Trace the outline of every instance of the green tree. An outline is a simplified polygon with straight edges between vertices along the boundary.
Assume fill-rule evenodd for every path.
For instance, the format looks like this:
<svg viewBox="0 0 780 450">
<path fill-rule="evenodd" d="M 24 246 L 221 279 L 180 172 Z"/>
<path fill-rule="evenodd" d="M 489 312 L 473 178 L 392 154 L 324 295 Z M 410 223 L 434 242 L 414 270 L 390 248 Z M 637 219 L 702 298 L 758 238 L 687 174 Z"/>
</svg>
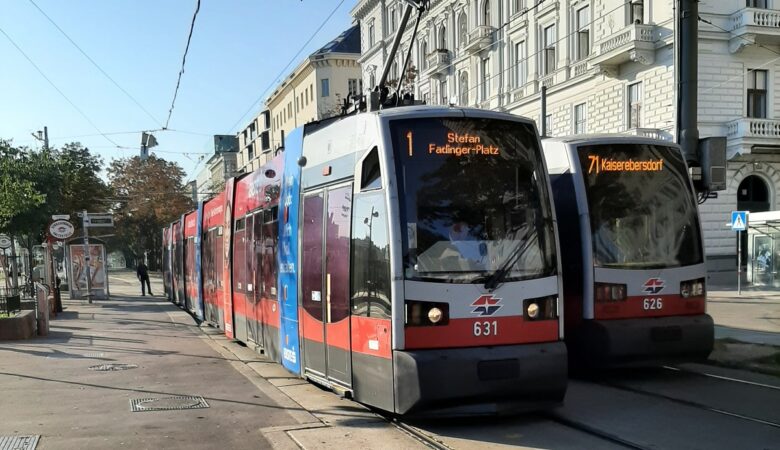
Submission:
<svg viewBox="0 0 780 450">
<path fill-rule="evenodd" d="M 193 203 L 184 185 L 184 172 L 178 164 L 164 160 L 153 155 L 143 162 L 140 157 L 126 158 L 112 161 L 108 169 L 110 187 L 118 200 L 115 210 L 115 220 L 117 235 L 128 261 L 142 258 L 145 252 L 151 252 L 150 267 L 155 270 L 161 253 L 162 239 L 161 232 L 163 227 L 178 219 L 183 213 L 193 209 Z"/>
<path fill-rule="evenodd" d="M 60 212 L 73 216 L 77 213 L 86 209 L 92 212 L 96 212 L 96 205 L 105 202 L 105 198 L 109 196 L 110 190 L 108 186 L 100 176 L 103 166 L 103 161 L 99 156 L 91 154 L 89 149 L 76 142 L 63 145 L 62 149 L 55 152 L 62 177 L 60 189 L 61 197 L 58 207 Z"/>
</svg>

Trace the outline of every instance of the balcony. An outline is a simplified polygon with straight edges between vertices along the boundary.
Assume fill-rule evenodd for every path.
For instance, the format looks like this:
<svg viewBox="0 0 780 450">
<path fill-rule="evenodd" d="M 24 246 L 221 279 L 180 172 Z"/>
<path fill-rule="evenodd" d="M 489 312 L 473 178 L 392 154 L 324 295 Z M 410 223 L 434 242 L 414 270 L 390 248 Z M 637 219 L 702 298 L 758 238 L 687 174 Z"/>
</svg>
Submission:
<svg viewBox="0 0 780 450">
<path fill-rule="evenodd" d="M 426 57 L 427 66 L 424 72 L 428 76 L 437 78 L 446 75 L 451 64 L 451 56 L 449 51 L 445 49 L 437 49 L 428 54 Z"/>
<path fill-rule="evenodd" d="M 780 10 L 774 10 L 758 8 L 744 8 L 731 15 L 730 19 L 731 25 L 731 34 L 729 45 L 731 53 L 736 53 L 752 43 L 774 45 L 780 44 Z"/>
<path fill-rule="evenodd" d="M 494 42 L 494 35 L 496 30 L 494 27 L 482 25 L 477 27 L 468 34 L 468 41 L 464 48 L 465 51 L 470 54 L 477 54 L 483 51 L 488 51 Z"/>
<path fill-rule="evenodd" d="M 619 66 L 630 61 L 638 62 L 644 65 L 653 65 L 655 57 L 655 25 L 639 24 L 631 24 L 618 32 L 610 35 L 596 42 L 594 46 L 594 53 L 591 57 L 590 62 L 598 71 L 612 77 L 617 76 Z"/>
<path fill-rule="evenodd" d="M 661 129 L 653 128 L 633 128 L 626 131 L 625 134 L 654 139 L 660 140 L 671 141 L 673 137 L 671 133 L 667 131 Z"/>
<path fill-rule="evenodd" d="M 726 124 L 726 129 L 728 152 L 728 156 L 731 157 L 737 152 L 743 154 L 748 154 L 756 147 L 772 147 L 777 148 L 780 141 L 780 119 L 740 118 Z"/>
<path fill-rule="evenodd" d="M 588 65 L 587 60 L 582 60 L 584 61 L 579 61 L 574 63 L 569 66 L 569 79 L 579 77 L 588 73 Z"/>
</svg>

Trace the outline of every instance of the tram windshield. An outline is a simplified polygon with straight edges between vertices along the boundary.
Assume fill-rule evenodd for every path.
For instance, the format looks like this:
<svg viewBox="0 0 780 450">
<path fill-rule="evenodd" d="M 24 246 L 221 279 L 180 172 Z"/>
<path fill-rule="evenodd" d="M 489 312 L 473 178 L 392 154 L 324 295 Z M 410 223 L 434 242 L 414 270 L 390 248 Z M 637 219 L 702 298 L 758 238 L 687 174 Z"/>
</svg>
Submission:
<svg viewBox="0 0 780 450">
<path fill-rule="evenodd" d="M 593 241 L 594 264 L 600 267 L 641 269 L 683 266 L 702 263 L 703 257 L 696 202 L 681 152 L 675 148 L 666 146 L 630 144 L 584 146 L 579 148 L 579 157 L 587 195 Z"/>
<path fill-rule="evenodd" d="M 483 283 L 499 271 L 504 282 L 551 275 L 556 271 L 555 246 L 548 189 L 536 132 L 530 124 L 492 119 L 460 118 L 424 118 L 392 121 L 390 127 L 396 160 L 406 279 L 460 283 Z"/>
</svg>

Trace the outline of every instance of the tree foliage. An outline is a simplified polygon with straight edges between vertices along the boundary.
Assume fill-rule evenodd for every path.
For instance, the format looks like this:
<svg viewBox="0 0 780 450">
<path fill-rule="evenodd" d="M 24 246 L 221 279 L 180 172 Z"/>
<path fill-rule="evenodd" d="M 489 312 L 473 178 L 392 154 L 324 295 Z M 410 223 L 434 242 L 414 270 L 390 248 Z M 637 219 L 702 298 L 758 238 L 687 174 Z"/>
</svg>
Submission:
<svg viewBox="0 0 780 450">
<path fill-rule="evenodd" d="M 126 158 L 112 161 L 108 169 L 110 187 L 117 198 L 115 213 L 115 221 L 117 234 L 127 256 L 140 258 L 148 251 L 158 258 L 161 247 L 161 232 L 162 228 L 179 218 L 182 214 L 193 208 L 193 204 L 184 185 L 185 173 L 178 164 L 164 160 L 152 155 L 144 162 L 140 157 Z M 155 267 L 156 258 L 152 258 L 150 266 Z"/>
</svg>

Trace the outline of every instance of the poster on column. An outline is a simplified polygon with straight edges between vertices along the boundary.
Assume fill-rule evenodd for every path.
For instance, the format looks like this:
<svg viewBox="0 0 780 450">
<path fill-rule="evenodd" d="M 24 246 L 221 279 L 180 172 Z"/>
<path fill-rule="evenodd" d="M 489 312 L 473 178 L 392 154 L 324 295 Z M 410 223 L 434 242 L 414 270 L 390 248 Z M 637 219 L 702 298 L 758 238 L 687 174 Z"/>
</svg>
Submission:
<svg viewBox="0 0 780 450">
<path fill-rule="evenodd" d="M 75 298 L 80 298 L 85 296 L 87 292 L 87 274 L 86 265 L 89 264 L 89 268 L 93 298 L 108 298 L 108 287 L 105 260 L 105 247 L 101 244 L 89 244 L 90 255 L 89 259 L 85 258 L 85 249 L 83 244 L 73 244 L 69 246 L 69 252 L 72 280 L 71 295 Z"/>
</svg>

